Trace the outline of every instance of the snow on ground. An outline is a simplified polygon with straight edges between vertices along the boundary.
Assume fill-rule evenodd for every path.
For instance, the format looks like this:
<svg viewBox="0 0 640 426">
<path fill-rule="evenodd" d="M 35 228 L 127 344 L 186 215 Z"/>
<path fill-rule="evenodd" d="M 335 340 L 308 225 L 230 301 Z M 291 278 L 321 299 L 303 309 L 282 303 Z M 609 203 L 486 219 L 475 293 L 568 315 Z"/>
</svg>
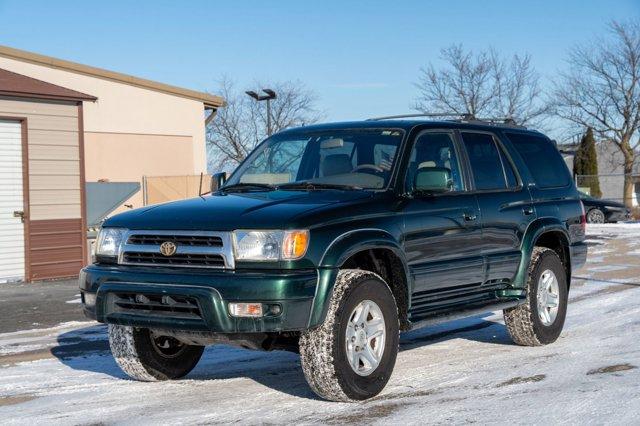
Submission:
<svg viewBox="0 0 640 426">
<path fill-rule="evenodd" d="M 640 424 L 640 259 L 633 251 L 639 249 L 640 224 L 588 226 L 589 244 L 595 259 L 575 274 L 565 331 L 556 343 L 541 348 L 518 347 L 512 344 L 498 312 L 440 325 L 404 334 L 394 374 L 382 394 L 369 402 L 349 404 L 325 402 L 316 398 L 305 382 L 297 355 L 283 352 L 264 353 L 223 346 L 208 347 L 200 364 L 185 380 L 157 383 L 140 383 L 126 379 L 110 356 L 104 326 L 89 323 L 67 323 L 53 328 L 0 334 L 0 417 L 4 424 L 78 424 L 111 423 L 169 424 L 186 423 L 354 423 L 498 423 Z"/>
</svg>

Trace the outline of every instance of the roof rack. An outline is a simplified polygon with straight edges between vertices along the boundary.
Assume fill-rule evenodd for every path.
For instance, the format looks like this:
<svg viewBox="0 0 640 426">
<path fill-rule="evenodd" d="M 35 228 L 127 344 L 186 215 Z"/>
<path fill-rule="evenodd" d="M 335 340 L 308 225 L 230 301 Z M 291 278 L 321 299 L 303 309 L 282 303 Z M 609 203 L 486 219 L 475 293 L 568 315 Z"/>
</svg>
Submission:
<svg viewBox="0 0 640 426">
<path fill-rule="evenodd" d="M 408 118 L 450 118 L 446 121 L 464 122 L 469 123 L 486 124 L 509 127 L 526 128 L 522 125 L 518 125 L 512 117 L 477 118 L 473 114 L 465 113 L 416 113 L 412 114 L 408 114 L 385 116 L 366 119 L 369 121 L 375 121 Z"/>
</svg>

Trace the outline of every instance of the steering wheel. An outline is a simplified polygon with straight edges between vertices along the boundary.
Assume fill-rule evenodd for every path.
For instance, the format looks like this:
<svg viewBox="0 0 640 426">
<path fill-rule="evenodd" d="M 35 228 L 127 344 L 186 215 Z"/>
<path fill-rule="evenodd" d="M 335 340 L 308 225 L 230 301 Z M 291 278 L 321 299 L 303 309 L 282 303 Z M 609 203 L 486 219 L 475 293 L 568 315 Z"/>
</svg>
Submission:
<svg viewBox="0 0 640 426">
<path fill-rule="evenodd" d="M 372 170 L 377 173 L 384 173 L 384 169 L 374 164 L 362 164 L 357 166 L 350 172 L 353 173 L 357 172 L 362 169 L 367 169 Z"/>
</svg>

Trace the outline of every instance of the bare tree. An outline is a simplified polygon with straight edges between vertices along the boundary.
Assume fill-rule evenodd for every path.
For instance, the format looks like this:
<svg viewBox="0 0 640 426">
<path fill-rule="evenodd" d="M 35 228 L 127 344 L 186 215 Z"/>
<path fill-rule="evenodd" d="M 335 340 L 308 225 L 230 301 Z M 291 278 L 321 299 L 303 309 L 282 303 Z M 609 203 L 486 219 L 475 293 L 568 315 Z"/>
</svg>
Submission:
<svg viewBox="0 0 640 426">
<path fill-rule="evenodd" d="M 521 56 L 515 55 L 509 60 L 502 58 L 492 49 L 475 53 L 466 50 L 460 45 L 453 45 L 441 50 L 441 58 L 445 63 L 445 67 L 437 68 L 432 64 L 422 70 L 416 87 L 420 90 L 414 109 L 424 112 L 450 112 L 460 114 L 470 114 L 476 117 L 510 117 L 520 124 L 529 124 L 542 119 L 548 108 L 543 102 L 538 73 L 534 69 L 529 55 Z"/>
<path fill-rule="evenodd" d="M 640 120 L 640 21 L 614 22 L 609 24 L 609 37 L 598 39 L 591 43 L 573 48 L 569 57 L 569 71 L 562 75 L 554 90 L 556 114 L 577 126 L 593 128 L 603 141 L 615 144 L 622 154 L 625 177 L 623 195 L 626 205 L 631 207 L 633 196 L 633 185 L 632 175 L 635 161 L 638 157 Z"/>
<path fill-rule="evenodd" d="M 267 136 L 267 115 L 265 102 L 257 102 L 246 95 L 243 90 L 237 90 L 236 86 L 231 79 L 224 77 L 219 82 L 219 86 L 216 92 L 227 100 L 227 106 L 220 109 L 215 117 L 209 124 L 207 128 L 207 145 L 208 165 L 209 171 L 230 170 L 245 158 L 257 144 Z M 251 89 L 271 88 L 277 93 L 277 98 L 271 101 L 271 126 L 274 133 L 287 128 L 309 124 L 319 121 L 320 115 L 315 106 L 317 99 L 316 94 L 308 89 L 299 81 L 289 81 L 285 82 L 267 83 L 254 82 Z"/>
</svg>

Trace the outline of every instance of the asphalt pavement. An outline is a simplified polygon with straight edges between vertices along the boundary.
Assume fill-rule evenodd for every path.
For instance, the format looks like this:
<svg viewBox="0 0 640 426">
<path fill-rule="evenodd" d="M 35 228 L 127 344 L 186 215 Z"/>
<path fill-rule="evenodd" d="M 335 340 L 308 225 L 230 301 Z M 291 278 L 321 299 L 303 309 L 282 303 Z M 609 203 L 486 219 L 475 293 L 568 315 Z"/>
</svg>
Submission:
<svg viewBox="0 0 640 426">
<path fill-rule="evenodd" d="M 70 280 L 48 281 L 32 283 L 0 283 L 0 333 L 4 333 L 39 328 L 48 328 L 64 322 L 73 321 L 82 321 L 87 319 L 82 312 L 77 278 Z"/>
</svg>

